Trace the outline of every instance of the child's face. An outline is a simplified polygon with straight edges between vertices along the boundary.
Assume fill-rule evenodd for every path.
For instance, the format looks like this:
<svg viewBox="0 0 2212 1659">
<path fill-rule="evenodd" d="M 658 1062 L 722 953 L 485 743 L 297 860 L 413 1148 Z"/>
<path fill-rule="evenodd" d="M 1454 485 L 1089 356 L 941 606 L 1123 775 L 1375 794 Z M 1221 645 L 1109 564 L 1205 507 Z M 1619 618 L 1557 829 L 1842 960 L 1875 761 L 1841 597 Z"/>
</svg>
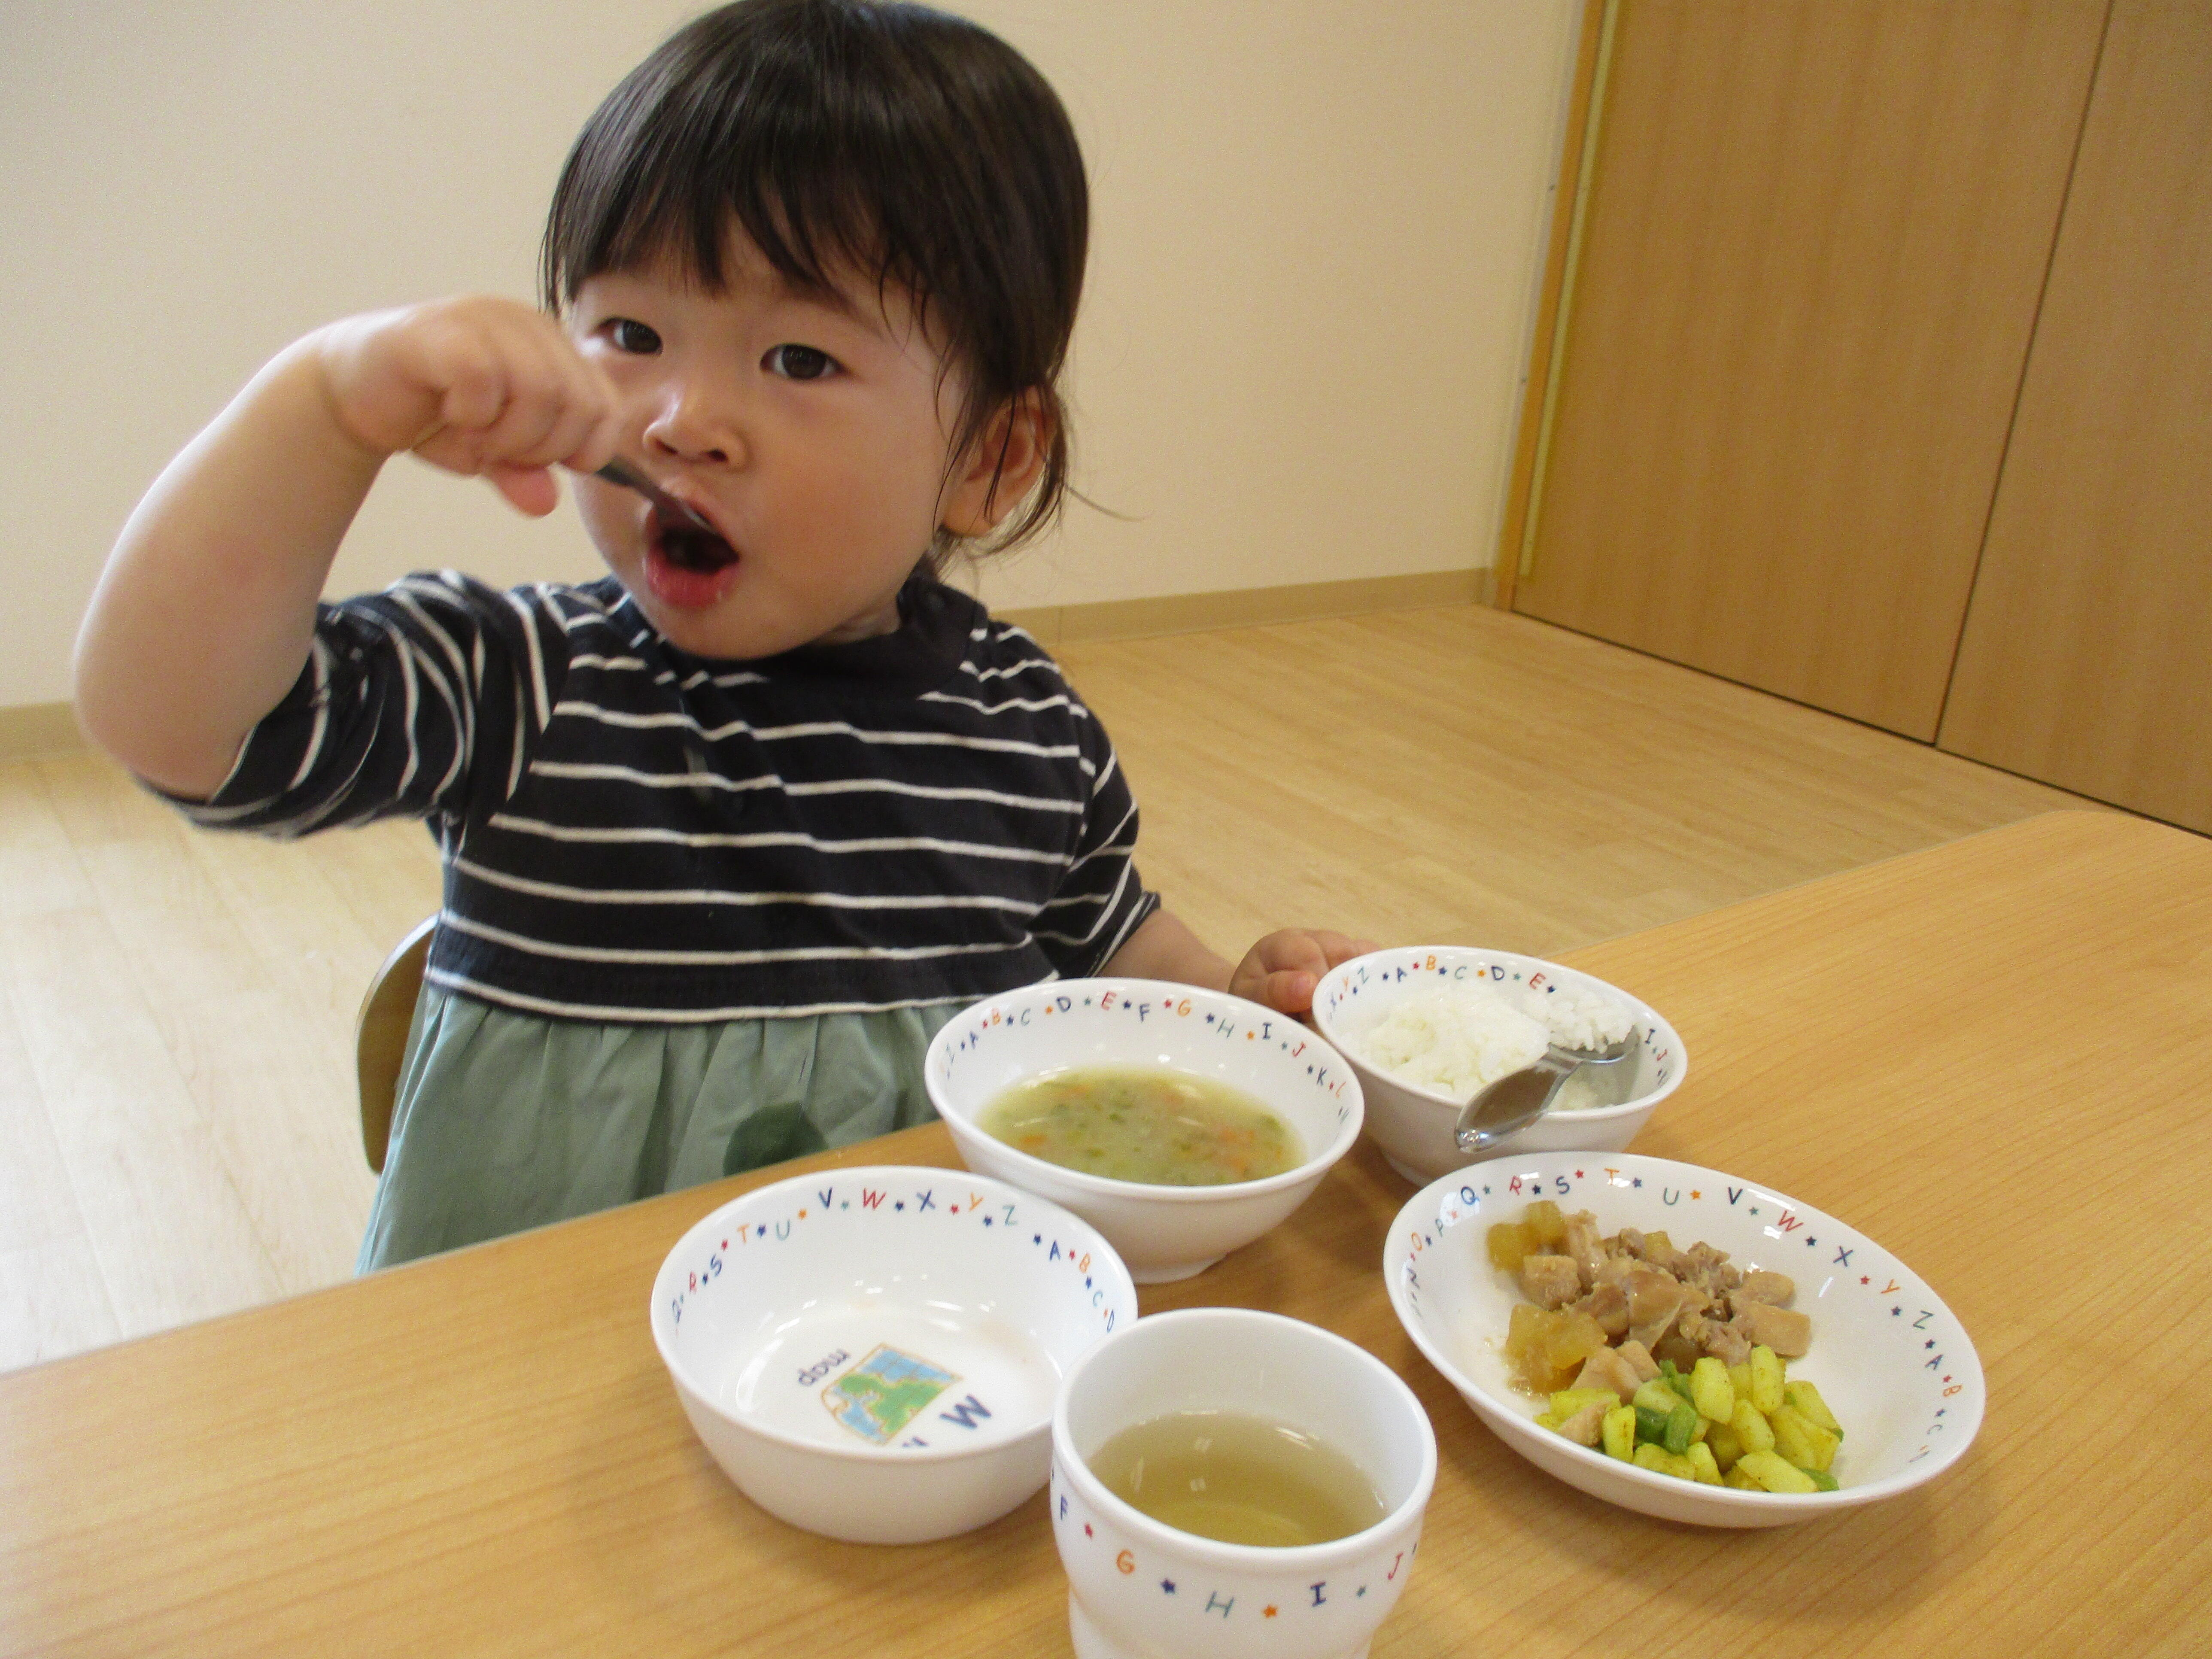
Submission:
<svg viewBox="0 0 2212 1659">
<path fill-rule="evenodd" d="M 806 643 L 855 640 L 897 628 L 896 594 L 942 523 L 969 532 L 981 504 L 974 479 L 948 473 L 961 385 L 915 323 L 905 294 L 854 282 L 848 305 L 792 291 L 747 241 L 739 239 L 725 291 L 711 295 L 662 270 L 604 274 L 581 285 L 569 321 L 580 349 L 608 371 L 623 398 L 623 452 L 721 531 L 726 547 L 665 527 L 640 495 L 589 477 L 576 484 L 584 521 L 606 562 L 657 628 L 679 648 L 708 658 L 763 658 Z"/>
</svg>

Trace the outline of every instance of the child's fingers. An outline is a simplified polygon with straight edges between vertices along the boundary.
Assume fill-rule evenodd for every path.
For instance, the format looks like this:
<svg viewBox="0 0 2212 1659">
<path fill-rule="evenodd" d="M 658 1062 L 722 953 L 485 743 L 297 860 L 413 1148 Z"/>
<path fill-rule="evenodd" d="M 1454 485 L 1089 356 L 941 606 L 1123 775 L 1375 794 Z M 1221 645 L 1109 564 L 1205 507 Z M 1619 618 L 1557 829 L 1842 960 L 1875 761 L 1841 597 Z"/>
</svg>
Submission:
<svg viewBox="0 0 2212 1659">
<path fill-rule="evenodd" d="M 422 331 L 421 373 L 439 388 L 438 422 L 413 447 L 425 459 L 453 471 L 474 475 L 498 464 L 533 469 L 564 461 L 612 417 L 613 392 L 603 372 L 585 362 L 550 320 L 514 307 L 438 319 Z"/>
<path fill-rule="evenodd" d="M 486 469 L 485 477 L 514 507 L 531 517 L 544 517 L 558 506 L 558 486 L 554 474 L 545 467 L 524 467 L 495 463 Z"/>
<path fill-rule="evenodd" d="M 1265 1001 L 1271 1006 L 1285 1014 L 1302 1014 L 1310 1008 L 1313 993 L 1318 982 L 1316 975 L 1303 969 L 1283 969 L 1270 973 L 1266 982 Z"/>
</svg>

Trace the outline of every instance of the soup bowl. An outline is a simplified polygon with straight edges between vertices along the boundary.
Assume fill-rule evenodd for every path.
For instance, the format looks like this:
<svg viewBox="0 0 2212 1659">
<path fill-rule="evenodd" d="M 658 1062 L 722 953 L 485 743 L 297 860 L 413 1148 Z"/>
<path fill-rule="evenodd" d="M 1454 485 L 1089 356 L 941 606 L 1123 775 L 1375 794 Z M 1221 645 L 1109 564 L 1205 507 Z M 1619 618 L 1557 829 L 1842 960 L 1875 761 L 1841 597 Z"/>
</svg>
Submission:
<svg viewBox="0 0 2212 1659">
<path fill-rule="evenodd" d="M 688 1419 L 713 1458 L 756 1504 L 799 1528 L 854 1542 L 908 1543 L 948 1536 L 988 1523 L 1032 1495 L 1048 1479 L 1051 1413 L 1061 1376 L 1095 1342 L 1136 1317 L 1135 1290 L 1113 1249 L 1091 1226 L 1053 1204 L 989 1178 L 939 1168 L 875 1166 L 831 1170 L 764 1186 L 716 1209 L 683 1235 L 656 1276 L 650 1313 L 652 1334 Z"/>
<path fill-rule="evenodd" d="M 1243 1000 L 1178 984 L 1138 980 L 1097 979 L 1047 982 L 978 1001 L 939 1029 L 925 1058 L 925 1086 L 969 1167 L 1050 1199 L 1098 1228 L 1140 1284 L 1185 1279 L 1265 1233 L 1291 1214 L 1357 1139 L 1364 1117 L 1360 1082 L 1336 1050 L 1297 1020 Z M 1154 1068 L 1231 1085 L 1279 1114 L 1297 1135 L 1306 1154 L 1294 1168 L 1262 1179 L 1208 1186 L 1158 1185 L 1110 1178 L 1064 1167 L 1009 1146 L 978 1126 L 979 1115 L 1008 1088 L 1054 1073 L 1095 1065 Z"/>
<path fill-rule="evenodd" d="M 1366 1129 L 1395 1170 L 1417 1185 L 1478 1162 L 1545 1151 L 1622 1150 L 1684 1079 L 1687 1062 L 1680 1036 L 1662 1014 L 1622 989 L 1560 963 L 1510 952 L 1442 945 L 1378 951 L 1338 965 L 1316 988 L 1313 1007 L 1314 1027 L 1338 1049 L 1359 1079 L 1366 1105 Z M 1511 992 L 1532 1006 L 1559 992 L 1578 992 L 1611 1002 L 1630 1013 L 1640 1035 L 1635 1056 L 1620 1063 L 1635 1067 L 1624 1103 L 1595 1109 L 1553 1110 L 1479 1153 L 1462 1151 L 1455 1136 L 1462 1097 L 1396 1075 L 1365 1050 L 1365 1036 L 1410 998 L 1441 988 L 1485 983 Z"/>
<path fill-rule="evenodd" d="M 1378 1358 L 1330 1332 L 1282 1316 L 1241 1309 L 1202 1308 L 1153 1315 L 1120 1330 L 1092 1349 L 1070 1374 L 1055 1411 L 1050 1510 L 1056 1547 L 1070 1583 L 1070 1627 L 1078 1659 L 1149 1659 L 1188 1654 L 1210 1659 L 1347 1659 L 1361 1655 L 1407 1585 L 1438 1464 L 1433 1428 L 1413 1392 Z M 1236 1413 L 1287 1426 L 1352 1461 L 1380 1499 L 1381 1518 L 1364 1529 L 1330 1540 L 1279 1548 L 1223 1542 L 1170 1527 L 1122 1499 L 1090 1464 L 1120 1431 L 1176 1413 Z"/>
</svg>

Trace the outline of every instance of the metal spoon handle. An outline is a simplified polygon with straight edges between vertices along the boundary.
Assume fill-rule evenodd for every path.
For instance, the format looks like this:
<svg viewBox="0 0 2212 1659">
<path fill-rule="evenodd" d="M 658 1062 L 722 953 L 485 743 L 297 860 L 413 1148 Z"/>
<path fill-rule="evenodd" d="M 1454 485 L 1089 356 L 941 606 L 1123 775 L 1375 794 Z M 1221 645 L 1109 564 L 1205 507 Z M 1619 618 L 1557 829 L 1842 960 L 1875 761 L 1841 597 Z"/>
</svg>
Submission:
<svg viewBox="0 0 2212 1659">
<path fill-rule="evenodd" d="M 718 538 L 720 533 L 697 512 L 656 484 L 634 465 L 617 457 L 596 471 L 598 477 L 641 495 L 665 516 Z"/>
</svg>

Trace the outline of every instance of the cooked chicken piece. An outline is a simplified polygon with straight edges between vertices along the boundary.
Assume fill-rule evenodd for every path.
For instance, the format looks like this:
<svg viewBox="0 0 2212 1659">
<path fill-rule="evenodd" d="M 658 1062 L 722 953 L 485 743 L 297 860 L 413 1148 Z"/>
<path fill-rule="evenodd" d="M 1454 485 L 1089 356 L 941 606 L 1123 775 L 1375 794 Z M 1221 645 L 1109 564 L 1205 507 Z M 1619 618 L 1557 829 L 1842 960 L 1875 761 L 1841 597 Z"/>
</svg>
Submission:
<svg viewBox="0 0 2212 1659">
<path fill-rule="evenodd" d="M 1754 1302 L 1742 1304 L 1729 1323 L 1752 1344 L 1766 1346 L 1780 1357 L 1789 1359 L 1803 1356 L 1809 1349 L 1812 1322 L 1802 1313 Z"/>
<path fill-rule="evenodd" d="M 1685 1287 L 1671 1275 L 1648 1266 L 1632 1274 L 1628 1285 L 1630 1334 L 1633 1339 L 1650 1349 L 1671 1329 L 1685 1301 Z"/>
<path fill-rule="evenodd" d="M 1523 1295 L 1546 1310 L 1555 1310 L 1576 1299 L 1582 1293 L 1580 1270 L 1572 1258 L 1556 1255 L 1530 1255 L 1522 1259 L 1518 1277 Z"/>
<path fill-rule="evenodd" d="M 1626 1291 L 1619 1284 L 1601 1283 L 1574 1304 L 1577 1310 L 1585 1312 L 1595 1318 L 1609 1340 L 1617 1341 L 1626 1333 L 1629 1324 L 1629 1300 Z"/>
<path fill-rule="evenodd" d="M 1725 1365 L 1748 1364 L 1751 1344 L 1735 1328 L 1701 1312 L 1686 1316 L 1678 1322 L 1678 1331 L 1704 1354 L 1721 1359 Z"/>
<path fill-rule="evenodd" d="M 1633 1258 L 1619 1253 L 1608 1253 L 1593 1275 L 1595 1285 L 1611 1285 L 1625 1288 L 1630 1277 L 1642 1265 Z"/>
<path fill-rule="evenodd" d="M 1645 1346 L 1638 1340 L 1631 1340 L 1621 1342 L 1614 1351 L 1635 1374 L 1639 1384 L 1661 1375 L 1657 1364 Z"/>
<path fill-rule="evenodd" d="M 1607 1408 L 1601 1404 L 1593 1403 L 1567 1419 L 1558 1426 L 1557 1432 L 1579 1444 L 1590 1447 L 1599 1444 L 1602 1437 L 1602 1423 Z"/>
<path fill-rule="evenodd" d="M 1639 1230 L 1631 1227 L 1623 1227 L 1608 1243 L 1609 1249 L 1614 1253 L 1640 1260 L 1644 1257 L 1644 1236 Z"/>
<path fill-rule="evenodd" d="M 1785 1308 L 1794 1298 L 1794 1282 L 1789 1276 L 1771 1271 L 1754 1270 L 1743 1274 L 1741 1284 L 1731 1289 L 1730 1305 L 1736 1310 L 1754 1303 Z"/>
<path fill-rule="evenodd" d="M 1692 1244 L 1683 1255 L 1688 1265 L 1685 1279 L 1705 1291 L 1714 1302 L 1741 1284 L 1743 1273 L 1727 1261 L 1725 1254 L 1701 1240 Z"/>
<path fill-rule="evenodd" d="M 1623 1403 L 1628 1402 L 1644 1380 L 1617 1349 L 1609 1348 L 1589 1358 L 1572 1386 L 1577 1389 L 1606 1388 L 1613 1389 Z"/>
<path fill-rule="evenodd" d="M 1563 1252 L 1576 1261 L 1581 1271 L 1583 1285 L 1586 1290 L 1594 1285 L 1597 1273 L 1606 1261 L 1606 1252 L 1593 1214 L 1588 1211 L 1579 1211 L 1565 1217 L 1565 1237 Z"/>
</svg>

